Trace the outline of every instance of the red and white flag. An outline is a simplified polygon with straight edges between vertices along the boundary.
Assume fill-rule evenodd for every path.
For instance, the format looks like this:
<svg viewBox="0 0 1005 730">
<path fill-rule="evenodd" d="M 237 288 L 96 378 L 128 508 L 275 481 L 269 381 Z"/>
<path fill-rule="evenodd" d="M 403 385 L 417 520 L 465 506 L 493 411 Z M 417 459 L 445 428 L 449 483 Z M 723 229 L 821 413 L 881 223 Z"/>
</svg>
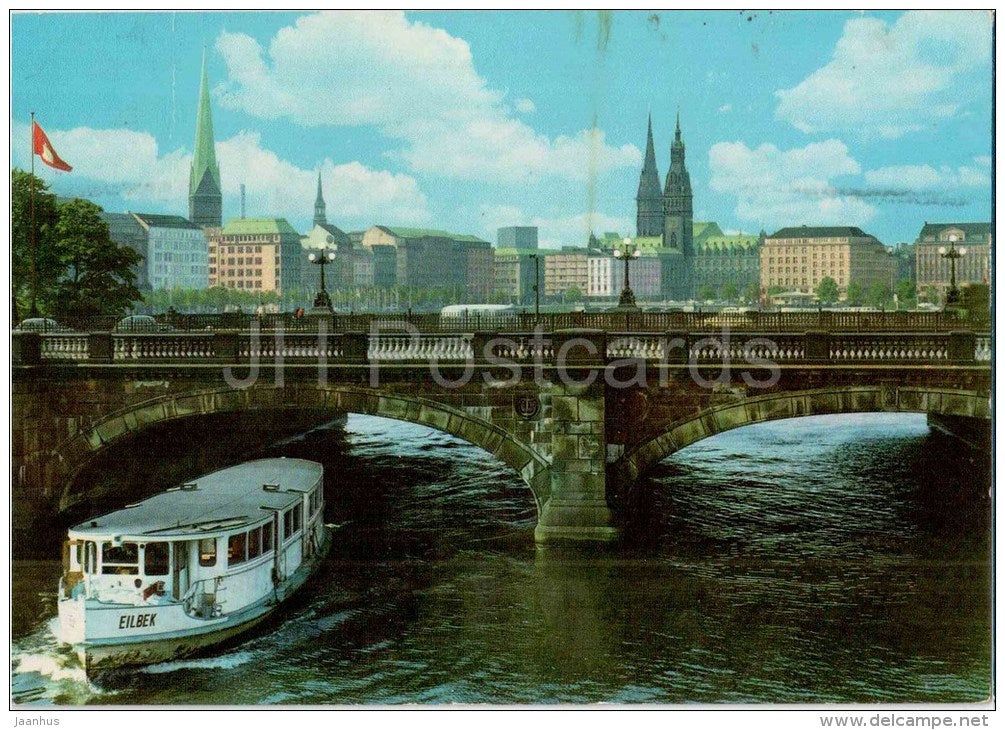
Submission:
<svg viewBox="0 0 1005 730">
<path fill-rule="evenodd" d="M 73 168 L 57 155 L 45 133 L 37 122 L 33 122 L 33 152 L 39 156 L 43 162 L 53 168 L 69 172 Z"/>
</svg>

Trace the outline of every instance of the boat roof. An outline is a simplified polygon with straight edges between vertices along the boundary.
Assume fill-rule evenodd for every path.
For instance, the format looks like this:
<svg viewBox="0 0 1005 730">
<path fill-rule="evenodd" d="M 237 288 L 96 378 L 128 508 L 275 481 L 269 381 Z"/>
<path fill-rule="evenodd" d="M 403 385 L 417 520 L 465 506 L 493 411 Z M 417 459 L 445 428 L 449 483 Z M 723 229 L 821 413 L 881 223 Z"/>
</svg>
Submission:
<svg viewBox="0 0 1005 730">
<path fill-rule="evenodd" d="M 263 508 L 281 510 L 301 500 L 302 494 L 315 486 L 324 472 L 320 463 L 300 459 L 272 458 L 250 461 L 213 472 L 124 508 L 92 519 L 71 528 L 69 532 L 72 538 L 125 537 L 167 538 L 181 535 L 206 537 L 245 525 L 262 521 L 267 515 Z"/>
</svg>

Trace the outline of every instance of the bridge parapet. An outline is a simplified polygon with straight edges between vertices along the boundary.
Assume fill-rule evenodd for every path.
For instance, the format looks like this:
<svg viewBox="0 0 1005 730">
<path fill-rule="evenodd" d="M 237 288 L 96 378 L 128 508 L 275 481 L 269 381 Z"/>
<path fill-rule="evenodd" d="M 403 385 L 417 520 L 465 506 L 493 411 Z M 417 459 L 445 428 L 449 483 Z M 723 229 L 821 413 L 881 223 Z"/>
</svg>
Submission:
<svg viewBox="0 0 1005 730">
<path fill-rule="evenodd" d="M 860 363 L 910 364 L 990 363 L 993 345 L 990 334 L 967 331 L 843 333 L 816 331 L 782 333 L 713 331 L 681 333 L 607 332 L 592 330 L 521 333 L 497 332 L 420 334 L 386 333 L 330 333 L 323 331 L 307 332 L 82 333 L 14 333 L 14 365 L 132 363 L 269 363 L 302 362 L 336 365 L 440 363 L 574 365 L 586 363 L 602 365 L 637 360 L 669 364 L 711 364 L 724 361 L 753 364 Z"/>
</svg>

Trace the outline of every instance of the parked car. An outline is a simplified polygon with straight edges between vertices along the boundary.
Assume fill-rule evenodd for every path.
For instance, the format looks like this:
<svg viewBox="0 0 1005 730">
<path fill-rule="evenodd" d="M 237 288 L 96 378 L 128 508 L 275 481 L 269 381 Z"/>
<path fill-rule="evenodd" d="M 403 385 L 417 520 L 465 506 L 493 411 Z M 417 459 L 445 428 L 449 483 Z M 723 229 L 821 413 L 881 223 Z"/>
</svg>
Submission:
<svg viewBox="0 0 1005 730">
<path fill-rule="evenodd" d="M 145 333 L 168 332 L 173 331 L 174 328 L 169 325 L 158 323 L 151 315 L 130 315 L 121 319 L 115 326 L 114 331 L 122 333 Z"/>
<path fill-rule="evenodd" d="M 63 332 L 67 332 L 71 330 L 61 325 L 54 319 L 38 317 L 39 318 L 29 318 L 22 321 L 18 326 L 14 328 L 13 332 L 36 332 L 40 333 Z"/>
</svg>

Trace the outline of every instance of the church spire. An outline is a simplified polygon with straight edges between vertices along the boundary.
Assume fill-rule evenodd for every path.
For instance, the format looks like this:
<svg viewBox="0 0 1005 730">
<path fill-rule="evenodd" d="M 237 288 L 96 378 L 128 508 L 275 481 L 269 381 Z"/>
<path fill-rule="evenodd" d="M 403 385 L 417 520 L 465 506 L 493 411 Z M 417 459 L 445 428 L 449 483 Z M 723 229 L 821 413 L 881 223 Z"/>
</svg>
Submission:
<svg viewBox="0 0 1005 730">
<path fill-rule="evenodd" d="M 675 142 L 681 143 L 680 115 L 679 108 L 676 115 L 676 119 Z"/>
<path fill-rule="evenodd" d="M 662 195 L 657 167 L 653 138 L 651 114 L 650 113 L 648 123 L 646 150 L 644 163 L 640 178 L 637 196 L 637 236 L 659 236 L 662 232 L 663 226 Z"/>
<path fill-rule="evenodd" d="M 326 224 L 326 207 L 322 192 L 321 172 L 319 168 L 318 175 L 317 192 L 314 210 L 314 217 L 313 222 L 315 225 Z"/>
<path fill-rule="evenodd" d="M 189 199 L 189 219 L 200 226 L 220 226 L 222 221 L 222 190 L 219 170 L 215 155 L 215 149 L 209 91 L 206 50 L 204 46 L 203 52 L 202 65 L 193 159 L 190 174 Z"/>
</svg>

